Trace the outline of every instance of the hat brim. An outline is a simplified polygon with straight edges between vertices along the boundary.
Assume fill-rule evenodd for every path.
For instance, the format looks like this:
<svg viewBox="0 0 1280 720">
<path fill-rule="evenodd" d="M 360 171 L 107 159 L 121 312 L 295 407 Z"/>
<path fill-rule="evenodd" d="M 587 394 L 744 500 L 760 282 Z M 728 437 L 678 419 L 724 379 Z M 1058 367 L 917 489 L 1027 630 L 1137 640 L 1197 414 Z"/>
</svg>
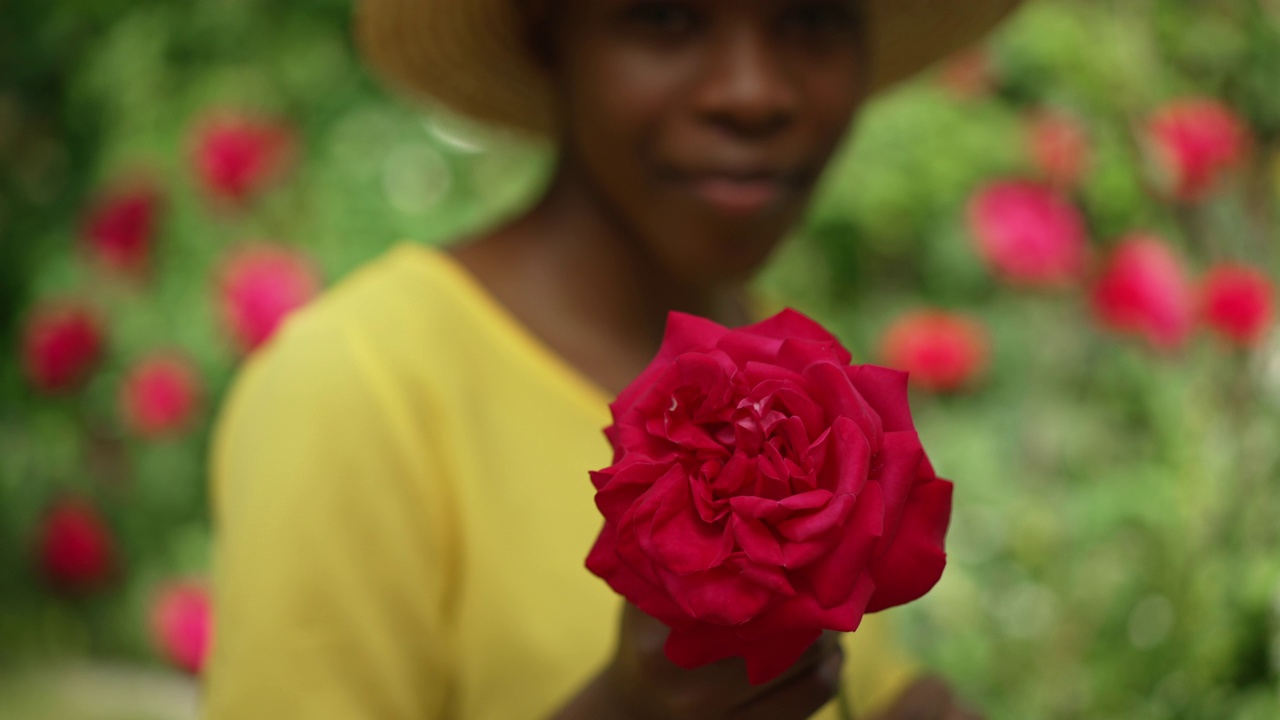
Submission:
<svg viewBox="0 0 1280 720">
<path fill-rule="evenodd" d="M 394 87 L 422 101 L 442 104 L 455 111 L 484 122 L 539 135 L 551 133 L 554 124 L 548 80 L 530 57 L 516 0 L 358 0 L 356 12 L 356 39 L 369 64 Z M 870 44 L 873 72 L 872 93 L 880 92 L 920 72 L 939 59 L 973 43 L 1007 16 L 1021 0 L 869 0 Z"/>
</svg>

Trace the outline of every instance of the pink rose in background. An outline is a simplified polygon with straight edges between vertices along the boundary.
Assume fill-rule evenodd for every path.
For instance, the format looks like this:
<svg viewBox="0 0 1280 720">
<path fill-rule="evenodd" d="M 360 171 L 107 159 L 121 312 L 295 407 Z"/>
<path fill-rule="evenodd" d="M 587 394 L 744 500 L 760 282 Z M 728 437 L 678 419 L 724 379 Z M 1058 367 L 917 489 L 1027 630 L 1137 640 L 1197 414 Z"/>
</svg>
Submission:
<svg viewBox="0 0 1280 720">
<path fill-rule="evenodd" d="M 293 162 L 296 142 L 292 127 L 278 119 L 224 111 L 215 113 L 197 126 L 194 143 L 194 164 L 203 188 L 214 198 L 234 204 L 243 204 L 259 194 L 267 187 L 281 178 Z"/>
<path fill-rule="evenodd" d="M 153 247 L 161 201 L 158 192 L 150 186 L 134 184 L 105 191 L 91 206 L 83 222 L 83 237 L 88 248 L 98 263 L 114 271 L 137 275 L 146 271 Z"/>
<path fill-rule="evenodd" d="M 1271 328 L 1275 318 L 1275 284 L 1257 268 L 1233 263 L 1224 263 L 1211 268 L 1201 283 L 1200 294 L 1201 315 L 1206 325 L 1223 338 L 1242 347 L 1255 347 Z"/>
<path fill-rule="evenodd" d="M 22 358 L 24 371 L 28 379 L 37 390 L 50 394 L 70 391 L 80 386 L 99 363 L 104 345 L 104 334 L 97 315 L 86 306 L 75 300 L 48 301 L 34 308 L 27 320 L 22 340 Z"/>
<path fill-rule="evenodd" d="M 1088 250 L 1085 224 L 1078 210 L 1067 200 L 1047 186 L 1027 181 L 1005 181 L 991 184 L 981 189 L 969 202 L 968 222 L 979 253 L 997 274 L 1016 284 L 1031 286 L 1061 286 L 1076 281 L 1085 270 Z"/>
<path fill-rule="evenodd" d="M 1150 234 L 1137 233 L 1123 238 L 1108 259 L 1092 291 L 1092 306 L 1099 323 L 1112 331 L 1140 336 L 1157 349 L 1172 350 L 1182 345 L 1193 331 L 1195 318 L 1194 295 L 1180 258 L 1161 238 Z"/>
<path fill-rule="evenodd" d="M 42 574 L 55 589 L 71 594 L 82 594 L 98 589 L 108 581 L 114 569 L 115 561 L 114 541 L 111 531 L 95 507 L 85 500 L 77 498 L 65 498 L 54 505 L 42 519 L 38 532 L 37 544 L 38 560 Z"/>
<path fill-rule="evenodd" d="M 1166 190 L 1176 199 L 1183 202 L 1196 202 L 1212 194 L 1226 174 L 1241 164 L 1251 141 L 1248 127 L 1235 112 L 1217 100 L 1209 98 L 1191 98 L 1172 102 L 1159 109 L 1148 121 L 1146 143 L 1162 173 Z"/>
<path fill-rule="evenodd" d="M 990 340 L 985 327 L 977 320 L 964 315 L 936 310 L 921 310 L 901 316 L 887 330 L 881 342 L 881 357 L 887 366 L 907 372 L 912 385 L 934 392 L 954 392 L 972 384 L 982 375 L 988 365 Z"/>
<path fill-rule="evenodd" d="M 190 427 L 199 404 L 202 391 L 199 374 L 191 362 L 181 355 L 163 354 L 146 358 L 133 367 L 128 373 L 121 387 L 119 398 L 120 412 L 126 426 L 137 435 L 148 438 L 157 438 L 179 434 Z"/>
<path fill-rule="evenodd" d="M 1074 116 L 1061 111 L 1045 109 L 1030 113 L 1027 122 L 1027 143 L 1030 156 L 1039 173 L 1050 185 L 1061 188 L 1070 188 L 1078 185 L 1092 163 L 1092 148 L 1087 130 L 1081 121 Z"/>
<path fill-rule="evenodd" d="M 177 668 L 193 675 L 201 673 L 208 652 L 212 623 L 212 611 L 209 593 L 204 584 L 191 581 L 171 583 L 158 591 L 151 606 L 149 623 L 154 644 L 162 657 Z"/>
<path fill-rule="evenodd" d="M 251 351 L 267 341 L 284 319 L 292 312 L 307 303 L 316 293 L 320 285 L 317 275 L 309 259 L 296 250 L 274 245 L 254 245 L 237 250 L 226 262 L 219 277 L 221 314 L 238 347 L 245 352 Z"/>
</svg>

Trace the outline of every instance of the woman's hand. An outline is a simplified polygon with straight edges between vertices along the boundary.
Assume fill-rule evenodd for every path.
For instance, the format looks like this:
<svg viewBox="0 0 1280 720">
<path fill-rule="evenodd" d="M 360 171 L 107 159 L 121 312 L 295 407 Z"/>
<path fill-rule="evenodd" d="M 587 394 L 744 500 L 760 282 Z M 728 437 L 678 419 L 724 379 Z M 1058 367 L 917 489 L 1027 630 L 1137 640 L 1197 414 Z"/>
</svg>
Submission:
<svg viewBox="0 0 1280 720">
<path fill-rule="evenodd" d="M 808 718 L 835 696 L 844 659 L 835 633 L 825 633 L 788 671 L 769 683 L 758 686 L 749 685 L 743 661 L 737 657 L 692 670 L 685 670 L 671 663 L 662 652 L 669 628 L 628 603 L 622 614 L 616 655 L 610 665 L 579 695 L 555 717 L 559 720 L 582 718 L 607 718 L 621 720 L 716 720 L 727 717 L 736 720 L 787 720 Z"/>
</svg>

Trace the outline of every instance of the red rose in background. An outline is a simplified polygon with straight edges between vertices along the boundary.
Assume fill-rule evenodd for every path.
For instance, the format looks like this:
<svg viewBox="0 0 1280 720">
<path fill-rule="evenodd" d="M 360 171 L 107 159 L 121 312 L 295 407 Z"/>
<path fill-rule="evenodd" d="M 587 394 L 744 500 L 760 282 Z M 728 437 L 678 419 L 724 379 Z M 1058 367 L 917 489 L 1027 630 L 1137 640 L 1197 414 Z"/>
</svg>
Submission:
<svg viewBox="0 0 1280 720">
<path fill-rule="evenodd" d="M 1154 114 L 1147 126 L 1147 144 L 1163 174 L 1169 192 L 1175 199 L 1185 202 L 1194 202 L 1204 199 L 1216 189 L 1223 176 L 1242 163 L 1251 140 L 1247 126 L 1232 110 L 1217 100 L 1205 98 L 1192 98 L 1169 103 Z"/>
<path fill-rule="evenodd" d="M 113 571 L 115 554 L 113 536 L 97 510 L 86 501 L 72 498 L 59 501 L 44 517 L 38 531 L 38 560 L 42 573 L 54 588 L 72 594 L 81 594 L 97 589 L 106 583 Z"/>
<path fill-rule="evenodd" d="M 179 355 L 157 355 L 143 360 L 130 370 L 121 387 L 119 401 L 122 418 L 131 431 L 143 437 L 154 438 L 178 434 L 190 427 L 202 393 L 198 372 L 189 361 Z"/>
<path fill-rule="evenodd" d="M 292 163 L 296 145 L 292 127 L 277 119 L 225 112 L 217 113 L 197 128 L 194 145 L 194 159 L 198 175 L 205 190 L 215 199 L 236 204 L 244 203 L 281 178 Z"/>
<path fill-rule="evenodd" d="M 162 656 L 177 668 L 197 676 L 202 669 L 208 652 L 212 621 L 211 602 L 207 588 L 202 584 L 194 582 L 178 582 L 161 588 L 156 595 L 151 607 L 149 620 L 153 642 Z"/>
<path fill-rule="evenodd" d="M 953 392 L 972 384 L 985 370 L 988 362 L 990 342 L 985 327 L 974 319 L 958 314 L 932 310 L 924 310 L 905 315 L 892 324 L 883 338 L 881 355 L 887 366 L 908 372 L 911 383 L 933 392 Z"/>
<path fill-rule="evenodd" d="M 308 302 L 317 293 L 319 282 L 310 261 L 299 252 L 278 246 L 258 245 L 239 250 L 226 262 L 220 277 L 220 299 L 222 315 L 237 345 L 245 352 L 253 350 L 268 340 L 286 316 Z"/>
<path fill-rule="evenodd" d="M 1193 331 L 1195 314 L 1193 293 L 1180 259 L 1164 241 L 1154 235 L 1136 234 L 1123 239 L 1112 253 L 1093 289 L 1092 302 L 1096 317 L 1103 326 L 1117 332 L 1140 335 L 1157 349 L 1170 350 L 1181 346 Z"/>
<path fill-rule="evenodd" d="M 1087 131 L 1081 122 L 1073 116 L 1059 111 L 1041 110 L 1030 114 L 1027 125 L 1027 140 L 1029 153 L 1041 176 L 1051 185 L 1063 188 L 1075 187 L 1079 183 L 1092 162 L 1092 149 Z"/>
<path fill-rule="evenodd" d="M 1060 286 L 1076 280 L 1084 271 L 1087 260 L 1087 240 L 1084 222 L 1077 209 L 1059 194 L 1046 186 L 1024 181 L 1008 181 L 991 184 L 979 191 L 969 202 L 968 221 L 979 252 L 996 273 L 1017 284 L 1033 286 Z"/>
<path fill-rule="evenodd" d="M 73 301 L 51 301 L 36 307 L 28 317 L 22 341 L 22 355 L 24 371 L 28 379 L 36 389 L 51 394 L 69 391 L 78 387 L 96 367 L 101 358 L 104 341 L 102 328 L 96 315 L 84 305 Z"/>
<path fill-rule="evenodd" d="M 865 614 L 915 600 L 937 583 L 945 565 L 944 538 L 950 518 L 952 484 L 933 475 L 909 415 L 905 373 L 871 366 L 849 366 L 850 354 L 821 326 L 792 310 L 736 331 L 693 316 L 672 313 L 658 357 L 611 405 L 615 423 L 605 431 L 615 450 L 613 466 L 591 474 L 605 523 L 586 565 L 632 603 L 671 627 L 665 653 L 679 666 L 691 668 L 736 655 L 745 657 L 750 682 L 763 683 L 791 666 L 824 629 L 853 632 Z"/>
<path fill-rule="evenodd" d="M 1275 287 L 1272 281 L 1258 269 L 1244 265 L 1225 263 L 1212 267 L 1203 280 L 1200 293 L 1201 313 L 1205 323 L 1219 335 L 1236 344 L 1245 347 L 1255 347 L 1273 325 L 1275 314 Z"/>
<path fill-rule="evenodd" d="M 158 214 L 160 210 L 160 198 L 154 188 L 135 184 L 107 191 L 92 205 L 85 218 L 83 226 L 83 236 L 89 250 L 99 263 L 114 271 L 139 274 L 147 269 L 154 241 Z"/>
</svg>

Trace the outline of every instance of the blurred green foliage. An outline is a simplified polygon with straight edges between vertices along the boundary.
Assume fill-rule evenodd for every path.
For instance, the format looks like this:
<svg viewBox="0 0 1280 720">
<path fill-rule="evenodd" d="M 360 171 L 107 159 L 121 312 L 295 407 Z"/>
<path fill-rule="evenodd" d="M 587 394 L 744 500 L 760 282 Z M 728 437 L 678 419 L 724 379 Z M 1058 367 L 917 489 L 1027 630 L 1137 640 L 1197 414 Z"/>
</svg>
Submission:
<svg viewBox="0 0 1280 720">
<path fill-rule="evenodd" d="M 1099 253 L 1126 231 L 1150 227 L 1182 247 L 1198 269 L 1224 256 L 1251 262 L 1275 277 L 1280 121 L 1280 6 L 1272 0 L 1036 0 L 990 44 L 991 91 L 962 97 L 933 76 L 871 104 L 828 176 L 807 223 L 763 279 L 767 288 L 828 324 L 871 360 L 881 331 L 897 312 L 925 304 L 966 310 L 986 321 L 996 353 L 987 383 L 967 395 L 914 399 L 922 434 L 940 472 L 958 480 L 951 567 L 933 594 L 897 615 L 914 652 L 957 682 L 993 718 L 1187 719 L 1280 717 L 1280 346 L 1233 352 L 1202 337 L 1178 355 L 1159 355 L 1094 329 L 1081 291 L 1020 293 L 993 280 L 972 248 L 963 216 L 968 198 L 986 180 L 1032 174 L 1022 135 L 1026 109 L 1047 106 L 1074 112 L 1087 126 L 1095 160 L 1075 195 Z M 144 622 L 151 591 L 163 579 L 207 572 L 210 529 L 204 466 L 211 413 L 239 361 L 216 318 L 212 272 L 234 242 L 263 237 L 307 250 L 331 282 L 402 238 L 444 243 L 512 212 L 535 193 L 548 165 L 548 150 L 391 99 L 359 66 L 348 35 L 349 3 L 329 0 L 294 5 L 252 0 L 181 3 L 142 0 L 53 4 L 13 0 L 0 6 L 0 339 L 17 348 L 23 312 L 40 299 L 70 293 L 91 297 L 110 319 L 107 361 L 79 394 L 50 399 L 27 387 L 15 352 L 0 354 L 0 671 L 74 655 L 154 662 Z M 1193 208 L 1175 207 L 1150 190 L 1134 129 L 1161 102 L 1187 95 L 1216 96 L 1242 114 L 1256 135 L 1251 165 L 1230 190 Z M 199 119 L 223 107 L 269 112 L 291 119 L 301 142 L 300 166 L 287 183 L 243 213 L 218 212 L 199 192 L 190 163 L 190 131 Z M 47 502 L 65 490 L 95 498 L 119 537 L 124 571 L 109 591 L 86 599 L 64 599 L 44 589 L 31 561 L 32 535 Z M 94 191 L 135 170 L 160 179 L 165 201 L 151 279 L 140 285 L 105 276 L 79 252 L 80 214 Z M 179 347 L 195 358 L 209 391 L 201 426 L 183 439 L 158 443 L 130 437 L 120 424 L 115 399 L 124 369 L 151 349 Z"/>
</svg>

